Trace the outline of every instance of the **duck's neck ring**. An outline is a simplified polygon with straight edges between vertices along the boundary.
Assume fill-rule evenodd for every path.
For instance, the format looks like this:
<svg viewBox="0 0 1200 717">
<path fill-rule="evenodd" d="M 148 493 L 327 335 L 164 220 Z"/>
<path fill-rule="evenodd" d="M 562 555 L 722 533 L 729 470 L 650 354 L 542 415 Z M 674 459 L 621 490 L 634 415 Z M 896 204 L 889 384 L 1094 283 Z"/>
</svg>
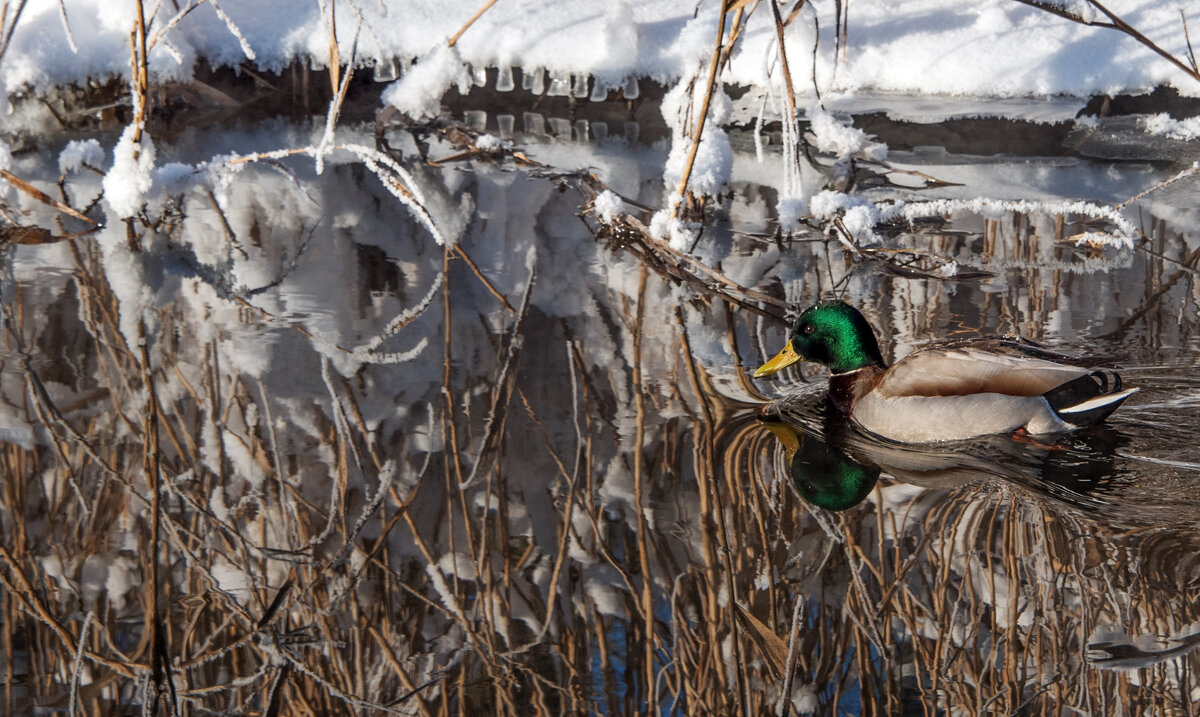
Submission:
<svg viewBox="0 0 1200 717">
<path fill-rule="evenodd" d="M 828 396 L 830 401 L 838 411 L 844 415 L 849 416 L 856 401 L 872 389 L 879 374 L 883 371 L 882 367 L 875 365 L 867 365 L 849 371 L 834 373 L 829 380 Z"/>
</svg>

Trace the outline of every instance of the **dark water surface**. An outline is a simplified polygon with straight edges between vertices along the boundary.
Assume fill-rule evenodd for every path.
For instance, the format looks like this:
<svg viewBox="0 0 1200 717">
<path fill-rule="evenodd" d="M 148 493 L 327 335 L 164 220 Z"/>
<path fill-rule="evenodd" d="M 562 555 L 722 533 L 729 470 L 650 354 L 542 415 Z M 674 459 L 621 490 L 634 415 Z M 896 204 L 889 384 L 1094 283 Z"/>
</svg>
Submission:
<svg viewBox="0 0 1200 717">
<path fill-rule="evenodd" d="M 1078 248 L 1062 240 L 1086 228 L 1079 216 L 1046 211 L 955 212 L 921 233 L 899 233 L 887 247 L 920 251 L 922 271 L 850 251 L 817 233 L 772 239 L 778 156 L 735 152 L 735 183 L 693 251 L 731 281 L 797 308 L 836 291 L 867 314 L 891 359 L 935 339 L 1014 332 L 1069 354 L 1110 356 L 1140 391 L 1102 427 L 1045 446 L 999 438 L 922 449 L 882 443 L 826 416 L 823 374 L 810 366 L 757 382 L 748 373 L 783 344 L 787 330 L 779 304 L 729 300 L 719 281 L 687 282 L 618 239 L 595 237 L 580 181 L 554 172 L 588 167 L 622 196 L 661 207 L 665 144 L 632 144 L 614 130 L 609 139 L 521 136 L 527 156 L 553 169 L 520 169 L 509 160 L 424 166 L 405 132 L 388 135 L 448 249 L 353 155 L 336 153 L 319 176 L 308 156 L 215 167 L 208 185 L 181 190 L 167 207 L 84 237 L 2 250 L 3 345 L 0 349 L 0 594 L 5 712 L 66 708 L 73 698 L 86 713 L 136 714 L 153 699 L 155 673 L 171 675 L 159 698 L 185 714 L 283 712 L 763 714 L 777 711 L 932 714 L 1189 714 L 1200 693 L 1200 462 L 1200 320 L 1195 270 L 1200 234 L 1196 179 L 1181 180 L 1125 212 L 1150 240 L 1139 249 Z M 1121 202 L 1179 171 L 1165 163 L 952 155 L 922 148 L 890 160 L 957 184 L 923 194 L 879 188 L 864 195 Z M 160 142 L 160 163 L 318 143 L 321 130 L 282 124 Z M 58 178 L 56 150 L 20 157 L 13 173 L 51 189 Z M 9 196 L 26 221 L 62 234 L 80 229 L 23 196 Z M 99 192 L 99 178 L 83 171 L 67 178 L 67 199 L 82 208 Z M 779 397 L 786 428 L 760 421 L 762 409 Z M 844 510 L 827 511 L 808 500 L 841 489 Z M 445 158 L 457 150 L 434 141 L 429 156 Z"/>
</svg>

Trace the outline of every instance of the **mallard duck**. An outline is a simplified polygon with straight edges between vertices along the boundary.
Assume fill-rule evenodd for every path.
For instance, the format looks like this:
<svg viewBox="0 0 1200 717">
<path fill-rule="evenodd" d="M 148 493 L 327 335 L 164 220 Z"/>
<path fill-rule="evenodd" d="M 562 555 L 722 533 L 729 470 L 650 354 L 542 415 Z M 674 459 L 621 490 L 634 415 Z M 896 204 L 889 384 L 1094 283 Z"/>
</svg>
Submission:
<svg viewBox="0 0 1200 717">
<path fill-rule="evenodd" d="M 1086 368 L 1087 362 L 1056 354 L 1021 339 L 972 339 L 949 342 L 919 350 L 888 367 L 882 357 L 872 327 L 858 310 L 841 301 L 826 301 L 810 307 L 800 315 L 783 350 L 753 373 L 756 379 L 803 360 L 817 361 L 830 369 L 829 402 L 869 432 L 902 443 L 919 443 L 958 440 L 1000 433 L 1055 434 L 1101 422 L 1138 388 L 1124 389 L 1117 373 Z"/>
</svg>

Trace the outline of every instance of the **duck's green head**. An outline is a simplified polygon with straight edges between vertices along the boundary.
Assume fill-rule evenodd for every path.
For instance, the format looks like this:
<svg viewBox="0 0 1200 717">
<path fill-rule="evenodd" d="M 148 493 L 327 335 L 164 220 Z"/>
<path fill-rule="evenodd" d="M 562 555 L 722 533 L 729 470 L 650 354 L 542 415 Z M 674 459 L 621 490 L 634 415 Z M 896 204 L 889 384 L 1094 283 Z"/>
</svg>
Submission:
<svg viewBox="0 0 1200 717">
<path fill-rule="evenodd" d="M 816 506 L 833 511 L 845 510 L 860 503 L 874 487 L 880 474 L 879 468 L 861 464 L 815 436 L 801 434 L 786 422 L 762 418 L 762 425 L 774 434 L 783 445 L 788 461 L 790 477 L 798 493 L 806 500 Z"/>
<path fill-rule="evenodd" d="M 884 364 L 873 329 L 862 314 L 856 309 L 841 301 L 828 301 L 818 303 L 804 311 L 797 320 L 787 343 L 782 351 L 755 371 L 754 378 L 770 374 L 799 361 L 808 360 L 823 364 L 835 373 L 842 373 L 873 365 L 880 366 Z"/>
</svg>

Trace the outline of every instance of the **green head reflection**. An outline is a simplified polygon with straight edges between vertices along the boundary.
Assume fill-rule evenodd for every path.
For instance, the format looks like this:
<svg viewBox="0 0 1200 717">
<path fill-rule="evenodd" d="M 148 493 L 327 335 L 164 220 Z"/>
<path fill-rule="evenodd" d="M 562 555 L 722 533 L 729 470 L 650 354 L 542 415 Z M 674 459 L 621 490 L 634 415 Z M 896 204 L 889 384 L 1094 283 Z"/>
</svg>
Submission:
<svg viewBox="0 0 1200 717">
<path fill-rule="evenodd" d="M 790 477 L 796 489 L 804 499 L 817 506 L 831 511 L 842 511 L 860 503 L 873 488 L 880 474 L 880 469 L 858 463 L 817 437 L 800 433 L 791 425 L 781 420 L 763 417 L 760 421 L 783 445 L 789 466 Z"/>
</svg>

